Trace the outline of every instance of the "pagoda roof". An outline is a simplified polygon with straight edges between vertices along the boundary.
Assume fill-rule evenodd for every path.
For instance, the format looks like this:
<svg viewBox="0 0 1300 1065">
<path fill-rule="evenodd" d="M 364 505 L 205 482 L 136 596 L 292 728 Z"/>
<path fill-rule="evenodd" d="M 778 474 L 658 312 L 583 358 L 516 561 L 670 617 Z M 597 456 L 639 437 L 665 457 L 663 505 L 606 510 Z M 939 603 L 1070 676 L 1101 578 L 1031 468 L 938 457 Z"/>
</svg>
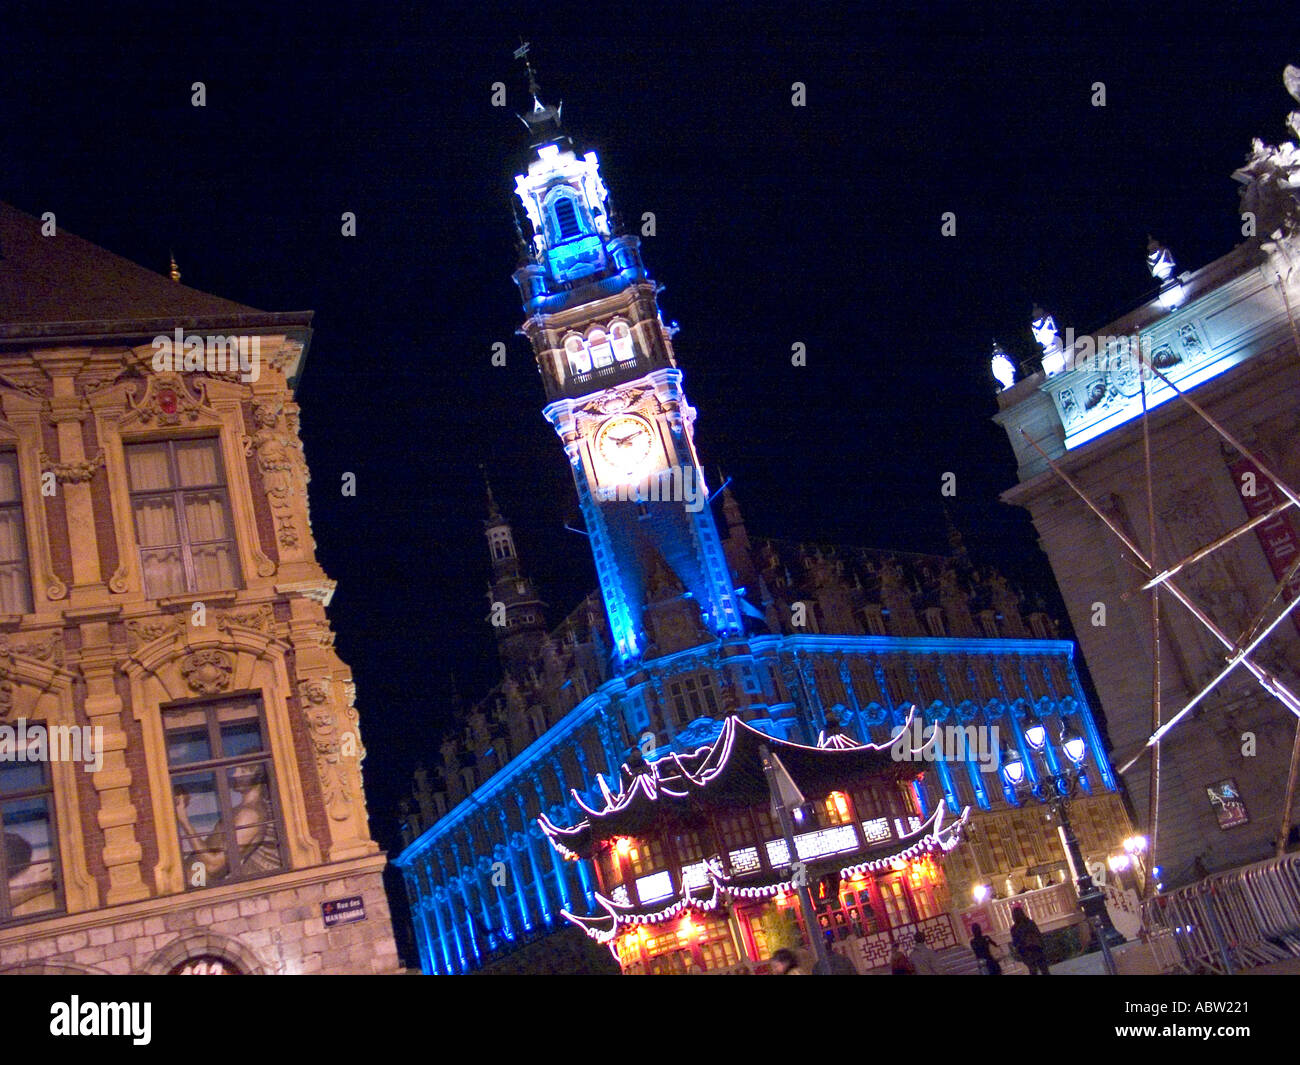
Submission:
<svg viewBox="0 0 1300 1065">
<path fill-rule="evenodd" d="M 768 802 L 769 788 L 760 751 L 764 747 L 777 757 L 803 795 L 811 801 L 863 780 L 901 781 L 918 777 L 925 767 L 920 761 L 895 759 L 891 742 L 875 745 L 857 743 L 838 733 L 822 737 L 822 745 L 815 747 L 776 738 L 731 715 L 726 718 L 718 738 L 688 754 L 672 753 L 652 763 L 624 763 L 620 791 L 614 795 L 602 775 L 596 775 L 605 801 L 600 809 L 590 807 L 575 789 L 572 796 L 587 816 L 575 826 L 559 827 L 544 816 L 538 821 L 554 845 L 566 854 L 591 858 L 598 842 L 618 836 L 636 836 L 667 823 L 686 823 L 712 811 L 748 808 Z"/>
</svg>

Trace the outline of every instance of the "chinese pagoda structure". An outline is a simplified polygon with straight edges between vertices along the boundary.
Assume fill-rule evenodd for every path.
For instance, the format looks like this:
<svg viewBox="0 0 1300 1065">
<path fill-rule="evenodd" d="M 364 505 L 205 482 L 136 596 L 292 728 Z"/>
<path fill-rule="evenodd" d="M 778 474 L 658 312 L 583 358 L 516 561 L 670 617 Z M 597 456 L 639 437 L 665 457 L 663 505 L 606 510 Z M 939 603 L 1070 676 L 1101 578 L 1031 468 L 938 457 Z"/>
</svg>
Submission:
<svg viewBox="0 0 1300 1065">
<path fill-rule="evenodd" d="M 814 747 L 775 738 L 735 716 L 728 716 L 716 740 L 688 754 L 672 753 L 648 763 L 637 748 L 622 768 L 618 795 L 599 777 L 604 804 L 593 809 L 575 791 L 574 800 L 587 816 L 575 825 L 560 828 L 543 815 L 538 820 L 552 845 L 567 860 L 593 860 L 599 885 L 594 894 L 600 912 L 585 917 L 565 911 L 564 916 L 612 951 L 625 974 L 747 971 L 764 967 L 775 948 L 809 941 L 793 902 L 798 887 L 812 886 L 820 932 L 831 943 L 840 942 L 863 970 L 885 964 L 896 947 L 910 944 L 919 929 L 938 947 L 957 945 L 955 927 L 945 909 L 946 889 L 937 859 L 957 845 L 969 811 L 952 821 L 942 800 L 926 816 L 916 786 L 923 764 L 896 758 L 895 746 L 857 743 L 833 726 Z M 771 804 L 762 761 L 771 752 L 807 801 L 795 809 L 794 859 Z"/>
</svg>

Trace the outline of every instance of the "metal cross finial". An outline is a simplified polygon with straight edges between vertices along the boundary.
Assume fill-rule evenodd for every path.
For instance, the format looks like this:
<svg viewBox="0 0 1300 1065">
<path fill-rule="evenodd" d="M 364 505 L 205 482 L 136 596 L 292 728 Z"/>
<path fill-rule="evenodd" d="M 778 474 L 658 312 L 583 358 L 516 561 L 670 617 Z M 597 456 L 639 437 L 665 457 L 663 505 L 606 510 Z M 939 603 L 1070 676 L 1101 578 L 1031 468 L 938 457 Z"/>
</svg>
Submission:
<svg viewBox="0 0 1300 1065">
<path fill-rule="evenodd" d="M 529 90 L 535 98 L 539 91 L 535 77 L 535 73 L 528 58 L 530 50 L 530 42 L 523 41 L 521 37 L 521 43 L 519 48 L 514 51 L 513 57 L 524 62 L 529 78 Z"/>
</svg>

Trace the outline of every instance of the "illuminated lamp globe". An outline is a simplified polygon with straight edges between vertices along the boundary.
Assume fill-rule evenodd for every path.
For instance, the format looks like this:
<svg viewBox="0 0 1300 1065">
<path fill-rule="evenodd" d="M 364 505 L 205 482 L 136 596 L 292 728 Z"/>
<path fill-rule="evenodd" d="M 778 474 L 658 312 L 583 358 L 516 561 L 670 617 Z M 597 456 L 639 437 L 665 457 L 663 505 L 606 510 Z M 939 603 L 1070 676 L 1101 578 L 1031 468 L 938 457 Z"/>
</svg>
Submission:
<svg viewBox="0 0 1300 1065">
<path fill-rule="evenodd" d="M 1019 786 L 1025 780 L 1025 766 L 1019 751 L 1009 745 L 1003 747 L 1001 758 L 1003 777 L 1008 784 L 1014 788 Z"/>
<path fill-rule="evenodd" d="M 1076 765 L 1082 762 L 1086 752 L 1086 744 L 1082 735 L 1070 725 L 1066 724 L 1062 726 L 1061 739 L 1061 744 L 1066 754 Z"/>
<path fill-rule="evenodd" d="M 1046 739 L 1046 728 L 1043 721 L 1031 710 L 1024 720 L 1024 733 L 1026 741 L 1033 750 L 1039 751 L 1043 749 Z"/>
</svg>

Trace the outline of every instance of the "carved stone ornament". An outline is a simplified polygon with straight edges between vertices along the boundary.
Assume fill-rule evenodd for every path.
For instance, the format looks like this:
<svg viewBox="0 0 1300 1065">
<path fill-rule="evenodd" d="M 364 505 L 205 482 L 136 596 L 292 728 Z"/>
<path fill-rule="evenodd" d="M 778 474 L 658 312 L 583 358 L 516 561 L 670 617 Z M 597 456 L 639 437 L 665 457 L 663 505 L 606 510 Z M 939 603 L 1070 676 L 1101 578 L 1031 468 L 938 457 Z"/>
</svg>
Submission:
<svg viewBox="0 0 1300 1065">
<path fill-rule="evenodd" d="M 102 449 L 92 459 L 63 463 L 55 462 L 42 450 L 39 456 L 42 472 L 54 472 L 57 483 L 63 484 L 85 484 L 92 480 L 96 471 L 104 466 L 105 458 Z"/>
<path fill-rule="evenodd" d="M 299 682 L 299 693 L 302 709 L 307 721 L 316 758 L 317 769 L 327 812 L 333 820 L 344 821 L 350 816 L 353 801 L 343 762 L 344 752 L 337 721 L 324 685 L 314 679 Z"/>
<path fill-rule="evenodd" d="M 299 509 L 309 527 L 310 518 L 306 511 L 309 475 L 298 433 L 297 416 L 273 403 L 265 402 L 255 406 L 253 414 L 256 431 L 245 439 L 245 451 L 255 455 L 273 517 L 278 542 L 282 548 L 297 548 L 302 542 L 304 532 L 298 528 Z M 310 542 L 310 532 L 306 531 L 306 538 Z"/>
<path fill-rule="evenodd" d="M 60 633 L 50 632 L 43 637 L 39 635 L 33 635 L 25 640 L 19 640 L 12 636 L 0 638 L 0 658 L 7 658 L 16 655 L 48 663 L 61 665 L 63 645 Z"/>
<path fill-rule="evenodd" d="M 166 634 L 173 634 L 185 627 L 185 619 L 183 615 L 169 615 L 163 617 L 127 620 L 124 625 L 131 636 L 132 651 Z"/>
<path fill-rule="evenodd" d="M 202 695 L 216 694 L 227 689 L 230 685 L 233 666 L 230 655 L 222 651 L 214 649 L 205 649 L 190 654 L 181 662 L 181 672 L 190 689 Z"/>
<path fill-rule="evenodd" d="M 198 381 L 199 396 L 191 394 L 182 376 L 174 373 L 158 373 L 147 376 L 144 397 L 137 403 L 132 398 L 132 406 L 144 424 L 170 427 L 197 420 L 203 396 L 203 383 Z"/>
<path fill-rule="evenodd" d="M 229 632 L 232 626 L 250 629 L 268 635 L 274 635 L 275 621 L 273 608 L 267 603 L 255 607 L 241 610 L 237 609 L 219 612 L 217 626 L 219 631 Z"/>
</svg>

